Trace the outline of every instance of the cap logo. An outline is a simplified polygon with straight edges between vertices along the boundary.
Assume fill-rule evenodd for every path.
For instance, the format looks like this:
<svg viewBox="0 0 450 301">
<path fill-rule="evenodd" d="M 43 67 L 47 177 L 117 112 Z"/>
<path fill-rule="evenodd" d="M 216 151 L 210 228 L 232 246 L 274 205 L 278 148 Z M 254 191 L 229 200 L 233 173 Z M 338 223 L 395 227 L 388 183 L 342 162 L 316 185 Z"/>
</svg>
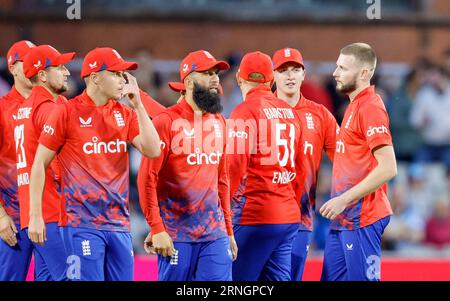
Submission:
<svg viewBox="0 0 450 301">
<path fill-rule="evenodd" d="M 91 63 L 88 64 L 91 70 L 92 69 L 97 68 L 97 61 L 93 61 L 95 62 L 91 64 Z"/>
<path fill-rule="evenodd" d="M 37 69 L 41 67 L 42 65 L 41 61 L 40 60 L 35 64 L 32 65 Z"/>
<path fill-rule="evenodd" d="M 290 57 L 291 55 L 291 50 L 287 48 L 285 49 L 284 50 L 284 56 L 286 57 Z"/>
<path fill-rule="evenodd" d="M 203 51 L 206 57 L 210 59 L 214 59 L 214 57 L 207 51 Z"/>
<path fill-rule="evenodd" d="M 122 59 L 122 58 L 118 52 L 114 49 L 112 49 L 113 53 L 118 57 L 116 58 Z"/>
<path fill-rule="evenodd" d="M 183 67 L 182 71 L 184 72 L 182 73 L 186 73 L 189 69 L 189 65 L 188 64 L 184 64 Z"/>
</svg>

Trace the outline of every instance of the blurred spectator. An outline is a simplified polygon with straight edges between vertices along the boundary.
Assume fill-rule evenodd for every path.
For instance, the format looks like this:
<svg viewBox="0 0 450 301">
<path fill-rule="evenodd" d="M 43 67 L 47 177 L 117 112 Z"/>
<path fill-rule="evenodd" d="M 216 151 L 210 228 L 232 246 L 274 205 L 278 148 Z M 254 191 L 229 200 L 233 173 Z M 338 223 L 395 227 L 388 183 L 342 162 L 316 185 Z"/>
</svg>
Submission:
<svg viewBox="0 0 450 301">
<path fill-rule="evenodd" d="M 301 86 L 301 92 L 303 96 L 313 101 L 323 105 L 335 116 L 335 113 L 332 99 L 330 95 L 320 82 L 317 76 L 313 75 L 309 76 L 308 72 L 307 75 Z"/>
<path fill-rule="evenodd" d="M 431 244 L 438 247 L 443 247 L 450 244 L 450 201 L 448 195 L 443 195 L 436 204 L 434 208 L 434 213 L 430 219 L 426 222 L 425 241 L 426 243 Z"/>
<path fill-rule="evenodd" d="M 401 186 L 396 186 L 391 197 L 391 203 L 394 214 L 391 217 L 389 225 L 386 228 L 383 237 L 383 244 L 385 249 L 392 250 L 399 250 L 419 245 L 423 239 L 424 235 L 425 220 L 419 210 L 410 203 L 409 203 L 405 192 L 405 188 Z"/>
<path fill-rule="evenodd" d="M 421 77 L 421 70 L 414 68 L 406 75 L 403 83 L 398 90 L 394 92 L 393 96 L 388 100 L 387 107 L 390 118 L 390 127 L 397 160 L 411 162 L 422 143 L 422 139 L 416 129 L 411 124 L 409 119 L 415 98 L 422 82 Z"/>
<path fill-rule="evenodd" d="M 223 75 L 223 76 L 220 80 L 223 90 L 223 94 L 221 100 L 223 107 L 222 115 L 226 118 L 228 118 L 232 111 L 238 104 L 242 102 L 242 94 L 237 84 L 236 79 L 236 75 L 237 69 L 231 69 Z"/>
<path fill-rule="evenodd" d="M 334 112 L 333 113 L 339 125 L 341 124 L 344 114 L 349 102 L 348 101 L 347 97 L 343 94 L 337 92 L 336 87 L 336 83 L 335 79 L 331 76 L 330 76 L 326 79 L 325 84 L 325 88 L 328 92 L 331 98 L 334 110 Z"/>
<path fill-rule="evenodd" d="M 140 88 L 155 98 L 156 90 L 156 84 L 155 73 L 153 65 L 153 58 L 150 51 L 147 49 L 142 48 L 137 50 L 135 56 L 135 61 L 139 64 L 139 68 L 133 72 L 133 73 L 137 80 Z"/>
<path fill-rule="evenodd" d="M 2 96 L 8 93 L 11 87 L 10 86 L 1 76 L 0 79 L 0 96 Z"/>
<path fill-rule="evenodd" d="M 416 212 L 420 215 L 423 220 L 426 220 L 432 213 L 432 209 L 434 205 L 434 192 L 431 187 L 427 185 L 426 178 L 427 173 L 423 164 L 417 164 L 419 163 L 409 165 L 408 174 L 408 178 L 407 185 L 405 193 L 404 191 L 405 202 L 407 202 L 407 207 L 411 207 Z"/>
<path fill-rule="evenodd" d="M 450 78 L 448 73 L 445 69 L 434 66 L 426 74 L 426 79 L 427 84 L 419 90 L 416 97 L 416 101 L 412 109 L 410 118 L 412 125 L 420 131 L 424 140 L 424 144 L 420 149 L 417 155 L 417 160 L 421 162 L 444 162 L 448 168 L 450 165 L 450 118 L 447 117 L 450 113 Z"/>
</svg>

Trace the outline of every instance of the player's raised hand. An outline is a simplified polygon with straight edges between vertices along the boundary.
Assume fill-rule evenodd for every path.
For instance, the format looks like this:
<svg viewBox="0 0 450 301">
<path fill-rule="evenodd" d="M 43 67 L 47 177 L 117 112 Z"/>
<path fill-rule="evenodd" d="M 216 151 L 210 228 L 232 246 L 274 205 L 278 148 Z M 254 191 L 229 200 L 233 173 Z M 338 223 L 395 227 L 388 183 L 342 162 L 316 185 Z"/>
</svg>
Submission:
<svg viewBox="0 0 450 301">
<path fill-rule="evenodd" d="M 128 98 L 131 106 L 136 109 L 138 106 L 142 105 L 140 96 L 140 92 L 138 84 L 136 78 L 128 72 L 124 72 L 124 78 L 125 78 L 127 82 L 124 86 L 122 92 L 123 96 Z"/>
<path fill-rule="evenodd" d="M 238 248 L 234 235 L 230 235 L 232 236 L 229 236 L 230 242 L 230 246 L 232 254 L 232 259 L 234 262 L 237 258 L 238 252 Z"/>
<path fill-rule="evenodd" d="M 16 234 L 18 233 L 18 232 L 13 221 L 9 215 L 5 214 L 0 218 L 0 238 L 4 241 L 10 246 L 12 247 L 17 244 Z"/>
<path fill-rule="evenodd" d="M 152 241 L 153 247 L 156 253 L 166 257 L 167 256 L 171 257 L 173 254 L 175 250 L 172 239 L 171 238 L 168 233 L 164 231 L 159 233 L 152 236 Z"/>
<path fill-rule="evenodd" d="M 41 215 L 41 217 L 30 216 L 29 224 L 28 229 L 28 235 L 31 241 L 40 245 L 43 246 L 45 241 L 47 240 L 46 235 L 46 227 L 43 219 Z"/>
<path fill-rule="evenodd" d="M 328 219 L 332 220 L 335 218 L 344 211 L 346 207 L 346 203 L 345 200 L 339 197 L 335 197 L 326 202 L 320 209 L 320 214 L 324 217 Z"/>
</svg>

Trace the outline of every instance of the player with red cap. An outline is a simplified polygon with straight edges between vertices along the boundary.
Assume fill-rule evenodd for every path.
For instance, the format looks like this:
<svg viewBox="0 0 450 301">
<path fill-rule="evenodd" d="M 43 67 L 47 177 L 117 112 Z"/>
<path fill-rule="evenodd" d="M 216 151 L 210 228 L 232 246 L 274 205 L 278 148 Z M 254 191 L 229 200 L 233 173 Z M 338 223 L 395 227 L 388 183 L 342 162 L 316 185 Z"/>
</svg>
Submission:
<svg viewBox="0 0 450 301">
<path fill-rule="evenodd" d="M 202 280 L 228 281 L 232 279 L 232 259 L 237 257 L 237 248 L 232 229 L 229 193 L 229 182 L 226 164 L 225 147 L 226 127 L 224 117 L 219 114 L 222 109 L 219 92 L 219 71 L 229 69 L 229 65 L 223 61 L 217 61 L 208 51 L 200 50 L 188 54 L 182 61 L 180 67 L 180 77 L 182 82 L 177 87 L 186 89 L 185 95 L 180 102 L 170 107 L 154 118 L 155 126 L 160 134 L 162 155 L 154 160 L 142 159 L 138 180 L 141 207 L 152 232 L 147 237 L 145 244 L 147 249 L 152 248 L 158 255 L 158 279 L 165 281 L 179 281 Z"/>
<path fill-rule="evenodd" d="M 375 93 L 375 87 L 370 85 L 370 81 L 375 71 L 377 60 L 376 54 L 370 45 L 363 43 L 353 43 L 341 49 L 333 76 L 337 82 L 336 89 L 350 97 L 350 103 L 346 110 L 337 138 L 336 147 L 333 164 L 331 198 L 319 209 L 322 216 L 332 220 L 326 241 L 322 274 L 322 281 L 379 281 L 381 273 L 381 239 L 385 228 L 389 222 L 392 211 L 387 195 L 387 182 L 397 174 L 396 161 L 389 126 L 389 118 L 381 97 Z"/>
<path fill-rule="evenodd" d="M 160 156 L 159 137 L 141 101 L 141 94 L 135 78 L 124 71 L 137 69 L 137 63 L 125 61 L 116 50 L 106 47 L 92 50 L 84 58 L 81 75 L 86 84 L 86 89 L 82 93 L 59 108 L 47 121 L 47 127 L 53 130 L 46 131 L 41 135 L 31 178 L 32 193 L 35 197 L 33 201 L 38 205 L 41 201 L 40 197 L 44 187 L 41 178 L 45 178 L 45 169 L 57 152 L 62 168 L 62 191 L 66 203 L 67 225 L 64 229 L 64 241 L 73 264 L 68 269 L 69 280 L 118 281 L 133 280 L 133 255 L 128 198 L 129 194 L 129 169 L 127 147 L 129 143 L 133 144 L 142 154 L 151 158 Z M 123 96 L 127 96 L 133 109 L 117 101 Z"/>
<path fill-rule="evenodd" d="M 300 218 L 294 187 L 296 176 L 296 169 L 301 131 L 296 113 L 288 104 L 274 96 L 271 90 L 273 79 L 272 61 L 268 55 L 260 52 L 251 52 L 243 57 L 236 77 L 244 99 L 230 115 L 228 127 L 228 150 L 230 181 L 230 190 L 232 198 L 233 222 L 235 236 L 239 251 L 239 255 L 233 266 L 233 280 L 242 281 L 290 281 L 292 243 L 298 230 Z"/>
<path fill-rule="evenodd" d="M 64 102 L 65 98 L 59 96 L 67 90 L 67 78 L 70 74 L 64 65 L 73 59 L 75 52 L 62 54 L 49 45 L 41 45 L 31 49 L 24 58 L 23 67 L 24 73 L 33 85 L 32 92 L 29 98 L 20 105 L 14 117 L 16 122 L 14 133 L 16 148 L 17 178 L 20 208 L 20 220 L 21 228 L 27 230 L 30 239 L 34 245 L 35 268 L 35 280 L 52 280 L 56 281 L 66 279 L 65 270 L 67 258 L 60 233 L 59 225 L 63 225 L 61 218 L 61 211 L 62 203 L 58 186 L 59 167 L 56 161 L 52 162 L 52 166 L 47 171 L 47 178 L 43 195 L 43 204 L 39 207 L 39 211 L 33 210 L 31 199 L 34 195 L 30 188 L 30 176 L 39 138 L 42 132 L 53 132 L 53 129 L 46 124 L 48 119 L 55 111 L 58 105 Z M 47 228 L 47 234 L 38 238 L 36 228 Z"/>
<path fill-rule="evenodd" d="M 333 160 L 335 147 L 337 124 L 332 114 L 322 105 L 305 98 L 300 92 L 300 88 L 305 77 L 305 69 L 302 55 L 297 49 L 289 48 L 283 48 L 275 52 L 272 59 L 274 66 L 274 74 L 277 90 L 275 95 L 286 102 L 297 111 L 302 129 L 302 139 L 299 151 L 302 158 L 298 173 L 304 172 L 302 176 L 297 176 L 297 199 L 300 209 L 301 217 L 300 226 L 292 248 L 292 261 L 291 278 L 295 281 L 301 281 L 310 241 L 313 227 L 313 217 L 315 213 L 315 195 L 318 177 L 323 150 L 325 150 L 330 160 Z"/>
<path fill-rule="evenodd" d="M 31 94 L 32 84 L 25 76 L 23 70 L 23 61 L 24 57 L 35 45 L 29 41 L 23 40 L 13 44 L 6 55 L 8 69 L 14 79 L 14 84 L 9 93 L 4 96 L 0 97 L 0 207 L 0 281 L 23 281 L 25 280 L 32 254 L 32 245 L 25 231 L 21 230 L 20 225 L 20 221 L 19 204 L 17 188 L 16 155 L 14 132 L 15 122 L 14 117 L 17 112 L 19 106 Z"/>
</svg>

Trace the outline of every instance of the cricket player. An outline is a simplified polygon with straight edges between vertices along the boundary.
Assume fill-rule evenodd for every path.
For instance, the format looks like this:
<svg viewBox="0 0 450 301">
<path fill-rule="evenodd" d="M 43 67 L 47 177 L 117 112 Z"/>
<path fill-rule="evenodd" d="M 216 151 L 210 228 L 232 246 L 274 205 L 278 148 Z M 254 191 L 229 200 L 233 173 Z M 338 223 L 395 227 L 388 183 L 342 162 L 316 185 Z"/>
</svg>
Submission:
<svg viewBox="0 0 450 301">
<path fill-rule="evenodd" d="M 39 209 L 48 164 L 57 152 L 62 170 L 62 192 L 66 205 L 67 225 L 64 229 L 64 240 L 70 260 L 67 273 L 70 280 L 112 281 L 129 281 L 133 279 L 133 253 L 130 226 L 128 202 L 129 186 L 129 168 L 127 146 L 131 142 L 144 156 L 155 157 L 160 155 L 159 138 L 141 101 L 139 89 L 135 78 L 128 74 L 124 78 L 124 71 L 137 69 L 137 64 L 133 62 L 126 62 L 115 49 L 105 47 L 92 50 L 84 58 L 81 75 L 87 85 L 85 91 L 59 108 L 46 122 L 47 131 L 44 131 L 40 138 L 30 182 L 33 207 Z M 126 94 L 134 110 L 116 101 Z M 45 234 L 45 227 L 39 230 L 39 241 Z"/>
<path fill-rule="evenodd" d="M 158 254 L 158 279 L 162 281 L 232 281 L 232 260 L 237 256 L 237 248 L 231 224 L 229 186 L 225 152 L 226 148 L 226 127 L 224 117 L 219 114 L 222 109 L 219 92 L 219 70 L 229 70 L 229 65 L 223 61 L 217 61 L 208 51 L 200 50 L 188 54 L 182 61 L 180 67 L 180 78 L 185 87 L 185 96 L 176 104 L 170 107 L 154 118 L 155 126 L 160 134 L 162 155 L 154 160 L 143 159 L 138 178 L 141 207 L 152 231 L 146 239 L 146 247 L 152 247 Z"/>
<path fill-rule="evenodd" d="M 375 51 L 366 43 L 353 43 L 341 49 L 333 75 L 336 81 L 336 89 L 349 97 L 350 103 L 346 111 L 337 137 L 336 148 L 333 164 L 331 199 L 320 208 L 320 214 L 332 221 L 326 242 L 322 275 L 322 280 L 329 281 L 345 280 L 352 281 L 378 281 L 381 276 L 381 237 L 392 212 L 386 192 L 387 182 L 397 174 L 396 163 L 389 126 L 389 118 L 381 98 L 375 91 L 375 87 L 369 84 L 375 70 L 377 61 Z"/>
<path fill-rule="evenodd" d="M 20 224 L 19 202 L 17 188 L 16 153 L 14 132 L 15 124 L 14 117 L 16 114 L 19 106 L 30 96 L 32 87 L 30 80 L 25 77 L 23 70 L 23 61 L 24 57 L 35 45 L 29 41 L 23 40 L 13 44 L 7 53 L 7 66 L 14 79 L 14 84 L 9 93 L 0 98 L 0 209 L 0 281 L 24 281 L 28 271 L 33 249 L 32 245 L 25 231 L 21 229 Z"/>
<path fill-rule="evenodd" d="M 303 176 L 297 176 L 298 190 L 297 200 L 299 204 L 301 216 L 300 226 L 292 248 L 291 278 L 295 281 L 301 281 L 313 228 L 313 217 L 315 213 L 315 200 L 318 176 L 323 150 L 332 162 L 334 156 L 337 124 L 332 114 L 322 105 L 305 98 L 300 92 L 300 88 L 306 73 L 302 55 L 297 49 L 289 48 L 283 48 L 275 52 L 272 59 L 274 66 L 274 76 L 277 89 L 275 95 L 287 103 L 296 110 L 300 119 L 302 131 L 302 138 L 299 151 L 299 155 L 304 157 L 300 161 L 303 165 L 297 166 L 299 175 L 303 172 Z"/>
<path fill-rule="evenodd" d="M 233 266 L 233 281 L 290 281 L 292 243 L 299 229 L 300 213 L 295 194 L 296 164 L 301 132 L 296 113 L 287 103 L 274 96 L 271 91 L 273 80 L 272 62 L 269 56 L 259 51 L 245 54 L 242 60 L 236 76 L 244 101 L 235 108 L 229 119 L 229 168 L 231 188 L 234 232 L 239 250 L 239 255 Z"/>
<path fill-rule="evenodd" d="M 59 226 L 64 224 L 61 211 L 62 203 L 59 191 L 59 166 L 55 160 L 47 171 L 44 190 L 40 192 L 43 200 L 42 206 L 38 210 L 34 210 L 30 197 L 30 176 L 40 135 L 45 132 L 52 133 L 53 129 L 47 126 L 47 120 L 55 111 L 58 106 L 64 102 L 65 98 L 60 95 L 67 90 L 67 79 L 70 73 L 64 65 L 71 61 L 75 55 L 74 52 L 62 54 L 49 45 L 41 45 L 31 49 L 24 59 L 23 67 L 25 76 L 29 79 L 33 85 L 32 92 L 29 98 L 20 105 L 14 117 L 16 121 L 14 132 L 16 147 L 17 178 L 20 209 L 20 224 L 22 229 L 27 229 L 28 235 L 34 246 L 35 268 L 35 280 L 42 281 L 54 281 L 67 280 L 65 271 L 67 258 L 62 240 Z M 37 228 L 47 228 L 46 235 L 38 238 Z"/>
</svg>

